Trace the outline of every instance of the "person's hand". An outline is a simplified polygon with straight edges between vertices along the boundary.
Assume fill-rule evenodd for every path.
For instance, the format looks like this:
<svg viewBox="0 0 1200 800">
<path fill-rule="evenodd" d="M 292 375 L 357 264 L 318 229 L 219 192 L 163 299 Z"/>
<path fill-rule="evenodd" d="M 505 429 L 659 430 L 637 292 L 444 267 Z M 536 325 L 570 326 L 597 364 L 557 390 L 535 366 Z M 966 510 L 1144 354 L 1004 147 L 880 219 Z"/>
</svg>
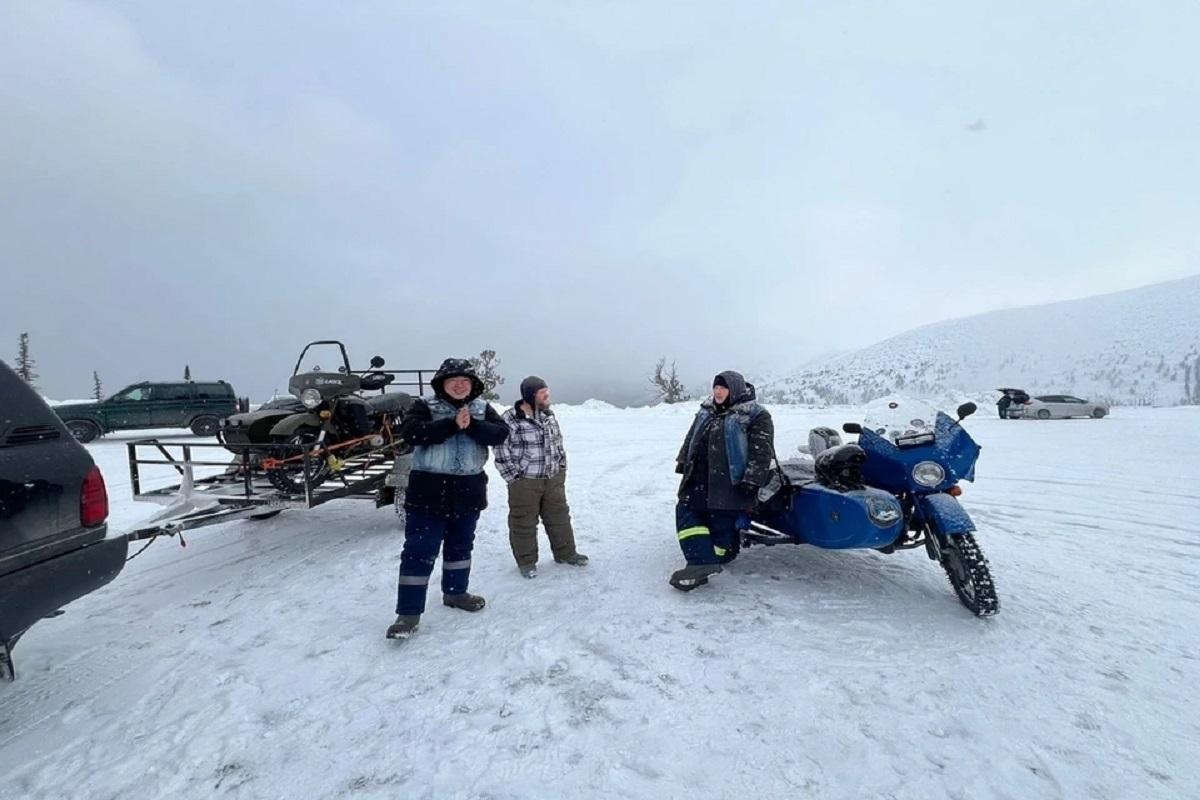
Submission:
<svg viewBox="0 0 1200 800">
<path fill-rule="evenodd" d="M 466 406 L 460 408 L 455 419 L 456 423 L 459 428 L 464 430 L 469 427 L 471 420 L 470 410 Z"/>
<path fill-rule="evenodd" d="M 735 489 L 739 495 L 745 499 L 751 508 L 757 501 L 758 486 L 745 480 L 736 484 Z"/>
</svg>

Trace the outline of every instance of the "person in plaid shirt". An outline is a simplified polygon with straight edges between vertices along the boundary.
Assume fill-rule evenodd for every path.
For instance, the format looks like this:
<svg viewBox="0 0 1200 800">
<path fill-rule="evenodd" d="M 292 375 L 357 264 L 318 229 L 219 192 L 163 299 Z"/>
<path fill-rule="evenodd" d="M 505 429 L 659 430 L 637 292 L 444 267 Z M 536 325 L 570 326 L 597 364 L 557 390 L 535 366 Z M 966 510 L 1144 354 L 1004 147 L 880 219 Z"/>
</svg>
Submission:
<svg viewBox="0 0 1200 800">
<path fill-rule="evenodd" d="M 550 391 L 545 381 L 532 375 L 521 382 L 521 400 L 502 415 L 510 430 L 508 438 L 495 451 L 497 469 L 508 486 L 510 545 L 519 570 L 524 577 L 533 578 L 537 576 L 539 518 L 545 526 L 555 562 L 578 566 L 587 565 L 588 557 L 577 552 L 566 493 L 566 455 L 558 422 L 550 407 Z"/>
</svg>

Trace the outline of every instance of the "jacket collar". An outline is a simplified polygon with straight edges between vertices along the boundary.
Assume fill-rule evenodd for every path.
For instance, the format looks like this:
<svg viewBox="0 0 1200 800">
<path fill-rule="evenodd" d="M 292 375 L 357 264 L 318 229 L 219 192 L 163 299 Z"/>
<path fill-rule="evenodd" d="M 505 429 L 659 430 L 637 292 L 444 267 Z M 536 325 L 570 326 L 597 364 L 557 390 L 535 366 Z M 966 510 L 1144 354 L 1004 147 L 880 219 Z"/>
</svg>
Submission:
<svg viewBox="0 0 1200 800">
<path fill-rule="evenodd" d="M 717 406 L 711 397 L 710 397 L 701 402 L 701 408 L 715 414 L 721 414 L 731 412 L 737 412 L 750 410 L 757 405 L 757 401 L 753 399 L 745 398 L 738 402 L 729 403 L 722 407 Z"/>
<path fill-rule="evenodd" d="M 532 417 L 524 412 L 521 406 L 524 404 L 524 400 L 518 400 L 513 407 L 514 416 L 519 420 L 526 420 L 535 421 L 539 415 L 545 417 L 549 417 L 554 415 L 552 409 L 540 409 L 534 408 L 534 414 Z"/>
</svg>

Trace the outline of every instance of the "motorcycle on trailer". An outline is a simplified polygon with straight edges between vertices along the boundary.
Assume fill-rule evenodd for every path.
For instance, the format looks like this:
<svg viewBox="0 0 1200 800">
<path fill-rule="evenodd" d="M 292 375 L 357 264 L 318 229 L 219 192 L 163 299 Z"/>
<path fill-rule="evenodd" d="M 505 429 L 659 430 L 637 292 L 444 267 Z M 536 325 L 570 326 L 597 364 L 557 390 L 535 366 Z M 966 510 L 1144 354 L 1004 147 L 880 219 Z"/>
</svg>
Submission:
<svg viewBox="0 0 1200 800">
<path fill-rule="evenodd" d="M 345 347 L 338 341 L 318 341 L 308 344 L 302 351 L 288 385 L 290 393 L 299 399 L 300 407 L 286 405 L 232 416 L 225 420 L 220 431 L 220 440 L 236 453 L 238 447 L 255 444 L 256 466 L 265 472 L 272 485 L 287 494 L 303 494 L 306 487 L 316 486 L 340 472 L 348 459 L 370 452 L 387 452 L 395 455 L 407 450 L 398 434 L 403 415 L 415 399 L 404 392 L 363 397 L 360 392 L 382 390 L 394 380 L 394 375 L 380 371 L 385 362 L 379 355 L 370 360 L 371 369 L 360 375 L 352 373 Z M 342 363 L 335 372 L 325 371 L 319 365 L 306 370 L 301 369 L 311 348 L 328 345 L 337 346 Z"/>
<path fill-rule="evenodd" d="M 975 526 L 959 502 L 962 481 L 974 481 L 974 467 L 981 449 L 960 424 L 978 409 L 972 402 L 958 407 L 956 420 L 939 411 L 932 426 L 892 430 L 847 423 L 842 430 L 859 436 L 856 444 L 836 444 L 817 453 L 812 463 L 782 462 L 771 485 L 760 494 L 761 500 L 742 534 L 742 545 L 808 544 L 825 549 L 871 549 L 890 554 L 898 550 L 924 548 L 929 558 L 943 567 L 960 602 L 977 616 L 991 616 L 999 612 L 999 602 L 988 564 L 974 536 Z M 836 432 L 824 429 L 836 441 Z"/>
</svg>

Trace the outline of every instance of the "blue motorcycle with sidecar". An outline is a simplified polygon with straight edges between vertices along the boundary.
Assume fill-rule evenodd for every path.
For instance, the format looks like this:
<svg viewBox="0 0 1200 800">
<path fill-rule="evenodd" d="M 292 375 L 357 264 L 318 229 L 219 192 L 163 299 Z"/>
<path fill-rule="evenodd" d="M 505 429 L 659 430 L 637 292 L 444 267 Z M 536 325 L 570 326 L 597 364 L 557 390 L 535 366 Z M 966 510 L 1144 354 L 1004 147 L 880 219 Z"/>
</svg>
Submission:
<svg viewBox="0 0 1200 800">
<path fill-rule="evenodd" d="M 886 553 L 923 547 L 929 558 L 942 565 L 960 602 L 977 616 L 991 616 L 999 612 L 999 602 L 988 564 L 974 536 L 975 526 L 957 499 L 962 493 L 960 481 L 974 481 L 974 467 L 981 449 L 960 424 L 978 408 L 971 402 L 958 407 L 956 420 L 939 411 L 931 429 L 892 433 L 848 422 L 842 429 L 859 437 L 855 444 L 839 444 L 820 451 L 809 465 L 795 462 L 781 462 L 771 485 L 760 494 L 760 501 L 741 537 L 741 545 L 807 544 L 824 549 L 872 549 Z"/>
</svg>

